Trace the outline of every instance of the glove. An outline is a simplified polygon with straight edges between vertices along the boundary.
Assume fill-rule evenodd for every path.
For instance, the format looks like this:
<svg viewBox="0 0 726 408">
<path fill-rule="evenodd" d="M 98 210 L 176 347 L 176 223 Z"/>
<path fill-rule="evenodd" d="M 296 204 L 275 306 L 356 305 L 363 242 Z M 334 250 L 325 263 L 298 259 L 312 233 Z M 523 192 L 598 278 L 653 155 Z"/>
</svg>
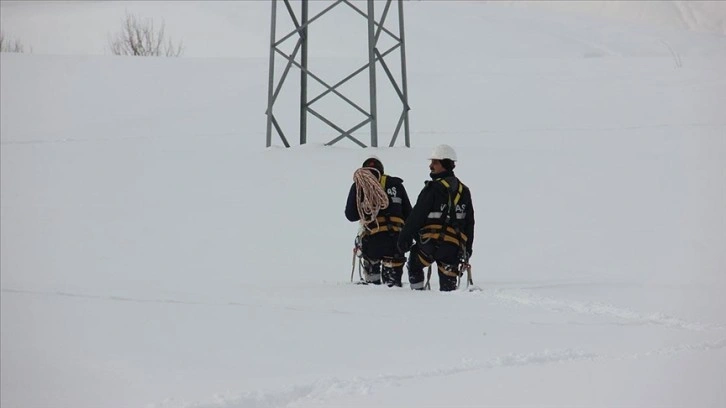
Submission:
<svg viewBox="0 0 726 408">
<path fill-rule="evenodd" d="M 409 251 L 413 244 L 413 240 L 409 239 L 403 239 L 399 238 L 397 242 L 397 248 L 400 254 L 402 255 Z"/>
</svg>

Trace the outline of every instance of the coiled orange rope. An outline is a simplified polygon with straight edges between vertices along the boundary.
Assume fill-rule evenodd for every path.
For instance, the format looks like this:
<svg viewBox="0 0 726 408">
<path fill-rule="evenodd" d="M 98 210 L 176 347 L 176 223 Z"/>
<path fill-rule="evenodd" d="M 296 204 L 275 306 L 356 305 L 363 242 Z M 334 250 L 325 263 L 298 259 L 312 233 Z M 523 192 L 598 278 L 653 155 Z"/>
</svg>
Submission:
<svg viewBox="0 0 726 408">
<path fill-rule="evenodd" d="M 378 229 L 377 217 L 380 210 L 389 207 L 389 200 L 378 179 L 372 172 L 379 173 L 375 168 L 361 168 L 356 170 L 353 177 L 356 187 L 356 196 L 357 208 L 360 218 L 360 222 L 366 229 L 370 231 L 368 224 L 375 221 Z"/>
</svg>

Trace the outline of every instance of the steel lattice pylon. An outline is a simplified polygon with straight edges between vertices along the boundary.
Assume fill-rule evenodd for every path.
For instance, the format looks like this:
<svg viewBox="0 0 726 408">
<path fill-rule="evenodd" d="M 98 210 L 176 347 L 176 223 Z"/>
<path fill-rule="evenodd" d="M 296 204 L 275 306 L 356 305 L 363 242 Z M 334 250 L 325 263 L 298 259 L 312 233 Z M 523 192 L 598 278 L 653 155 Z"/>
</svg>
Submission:
<svg viewBox="0 0 726 408">
<path fill-rule="evenodd" d="M 332 145 L 347 137 L 361 147 L 368 147 L 352 134 L 370 123 L 370 146 L 378 147 L 377 85 L 376 80 L 376 68 L 378 64 L 382 67 L 401 103 L 401 114 L 395 127 L 389 146 L 394 146 L 402 126 L 404 130 L 405 147 L 410 147 L 408 90 L 407 85 L 403 12 L 403 0 L 385 0 L 385 5 L 379 21 L 375 21 L 374 0 L 366 0 L 367 12 L 363 11 L 349 0 L 335 0 L 327 7 L 311 18 L 308 18 L 308 0 L 302 0 L 299 18 L 294 12 L 289 0 L 282 0 L 295 29 L 277 39 L 277 7 L 280 0 L 272 0 L 268 98 L 266 114 L 267 118 L 266 147 L 272 146 L 272 130 L 274 129 L 286 147 L 291 147 L 274 113 L 275 104 L 292 66 L 300 69 L 300 145 L 307 143 L 307 115 L 311 114 L 340 134 L 325 145 Z M 310 70 L 308 66 L 308 26 L 337 6 L 348 6 L 367 20 L 367 38 L 368 62 L 336 83 L 331 85 Z M 363 115 L 365 119 L 346 130 L 335 124 L 332 119 L 315 110 L 312 105 L 331 92 Z M 357 104 L 340 91 L 340 87 L 356 76 L 368 71 L 369 105 L 367 110 Z M 384 59 L 397 50 L 400 52 L 400 85 Z M 397 3 L 398 15 L 398 36 L 384 26 L 393 2 Z M 308 99 L 308 78 L 323 86 L 325 90 L 312 98 Z M 380 37 L 383 32 L 394 40 L 394 45 L 381 53 L 378 47 Z M 280 49 L 280 44 L 296 35 L 299 37 L 291 53 L 287 53 Z M 279 56 L 285 59 L 286 65 L 279 78 L 275 78 L 275 59 Z M 384 2 L 377 0 L 378 5 Z"/>
</svg>

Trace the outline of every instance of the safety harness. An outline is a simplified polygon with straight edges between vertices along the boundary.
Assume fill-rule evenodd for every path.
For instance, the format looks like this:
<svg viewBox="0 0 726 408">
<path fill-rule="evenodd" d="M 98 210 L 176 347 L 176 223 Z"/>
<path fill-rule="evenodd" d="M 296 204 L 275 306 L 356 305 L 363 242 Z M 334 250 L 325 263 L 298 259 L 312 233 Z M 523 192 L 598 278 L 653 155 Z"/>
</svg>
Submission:
<svg viewBox="0 0 726 408">
<path fill-rule="evenodd" d="M 456 212 L 456 208 L 461 198 L 463 191 L 463 183 L 453 178 L 453 183 L 459 185 L 452 188 L 452 183 L 443 178 L 434 180 L 440 182 L 446 189 L 448 193 L 448 200 L 445 211 L 433 211 L 428 214 L 428 218 L 429 222 L 424 225 L 421 231 L 421 238 L 423 243 L 430 239 L 434 239 L 440 242 L 448 242 L 463 248 L 465 248 L 468 237 L 464 233 L 460 231 L 458 225 L 453 223 L 453 219 L 463 219 L 465 214 Z"/>
<path fill-rule="evenodd" d="M 451 182 L 443 178 L 434 180 L 434 182 L 439 182 L 445 187 L 448 194 L 448 199 L 445 211 L 433 211 L 428 214 L 429 223 L 425 224 L 421 231 L 421 238 L 422 242 L 426 242 L 431 239 L 437 240 L 439 243 L 448 242 L 458 246 L 461 254 L 466 254 L 466 245 L 468 238 L 464 233 L 460 231 L 458 224 L 453 222 L 454 219 L 464 219 L 465 214 L 456 212 L 456 208 L 461 198 L 463 191 L 463 184 L 458 179 L 451 177 Z M 467 258 L 456 265 L 451 265 L 437 262 L 437 269 L 443 274 L 452 277 L 457 278 L 457 289 L 458 287 L 458 279 L 462 276 L 464 271 L 470 272 L 471 268 Z M 427 278 L 424 287 L 426 289 L 430 289 L 431 266 L 434 261 L 432 256 L 419 252 L 418 257 L 423 266 L 428 268 Z"/>
<path fill-rule="evenodd" d="M 389 232 L 393 233 L 400 232 L 404 224 L 404 220 L 400 217 L 388 215 L 378 216 L 374 219 L 376 227 L 370 229 L 366 229 L 363 233 L 365 235 L 374 235 L 381 232 Z M 380 179 L 380 185 L 385 193 L 386 190 L 387 175 L 383 174 Z"/>
</svg>

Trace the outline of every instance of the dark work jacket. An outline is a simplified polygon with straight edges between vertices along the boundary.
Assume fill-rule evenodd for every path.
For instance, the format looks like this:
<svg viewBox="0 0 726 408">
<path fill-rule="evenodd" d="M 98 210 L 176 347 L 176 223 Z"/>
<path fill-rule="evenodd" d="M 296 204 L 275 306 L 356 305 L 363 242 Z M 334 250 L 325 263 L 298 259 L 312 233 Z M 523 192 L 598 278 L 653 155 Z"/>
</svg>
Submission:
<svg viewBox="0 0 726 408">
<path fill-rule="evenodd" d="M 403 180 L 397 177 L 386 175 L 386 184 L 384 187 L 389 199 L 389 206 L 385 209 L 381 209 L 378 216 L 397 216 L 404 220 L 408 217 L 412 209 L 410 201 L 406 191 L 403 185 Z M 358 213 L 356 198 L 356 186 L 353 182 L 349 191 L 345 212 L 346 218 L 350 221 L 359 221 L 360 217 Z"/>
<path fill-rule="evenodd" d="M 432 180 L 428 181 L 418 196 L 416 203 L 399 236 L 399 242 L 410 242 L 415 238 L 418 242 L 419 232 L 426 224 L 442 224 L 442 219 L 430 213 L 448 213 L 449 192 L 445 185 L 439 179 L 445 179 L 453 187 L 457 188 L 451 195 L 452 204 L 460 182 L 455 176 L 453 171 L 445 171 L 438 174 L 430 174 Z M 474 210 L 470 190 L 462 183 L 463 189 L 456 208 L 456 216 L 452 217 L 449 226 L 457 228 L 468 237 L 466 244 L 467 253 L 471 255 L 474 238 Z"/>
</svg>

